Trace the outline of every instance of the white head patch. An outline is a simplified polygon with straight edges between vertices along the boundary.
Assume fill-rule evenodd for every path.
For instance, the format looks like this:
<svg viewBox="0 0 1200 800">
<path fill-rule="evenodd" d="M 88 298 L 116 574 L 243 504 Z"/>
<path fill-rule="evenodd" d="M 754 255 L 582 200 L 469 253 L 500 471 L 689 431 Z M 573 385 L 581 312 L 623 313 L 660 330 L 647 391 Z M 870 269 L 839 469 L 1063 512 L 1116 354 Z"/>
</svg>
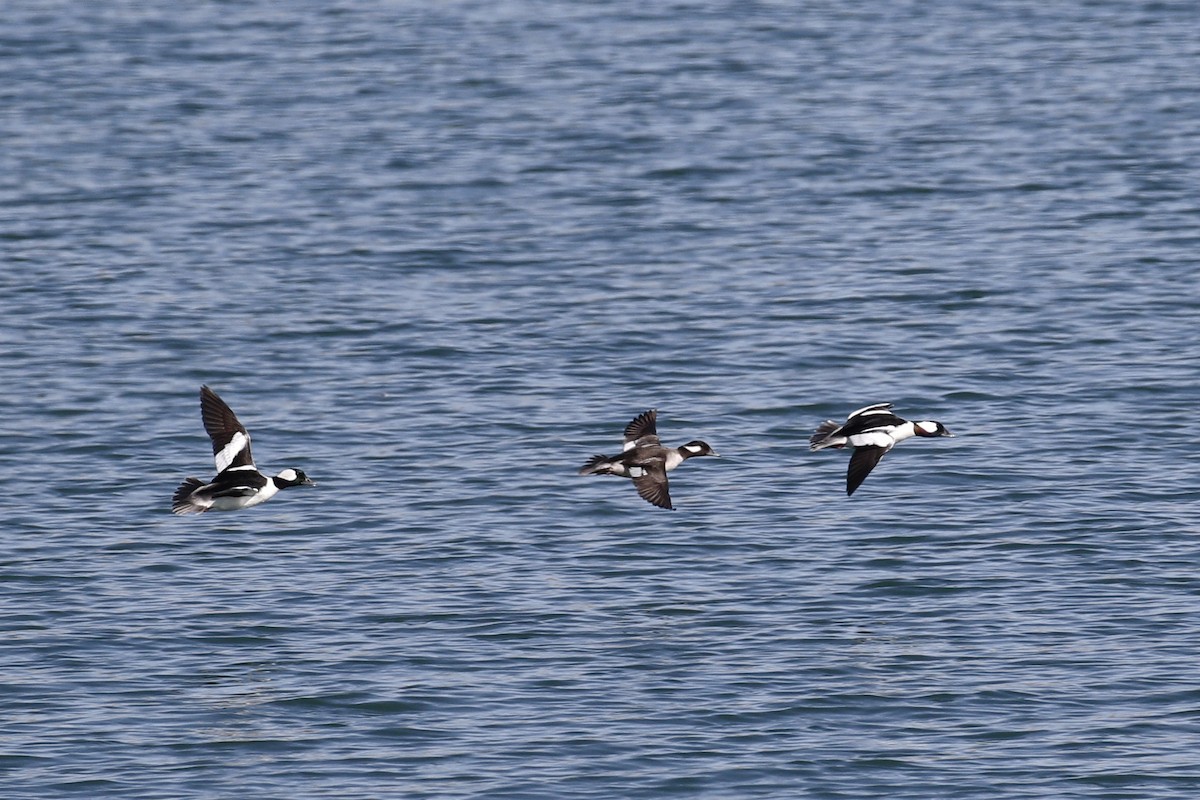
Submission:
<svg viewBox="0 0 1200 800">
<path fill-rule="evenodd" d="M 292 482 L 297 480 L 298 476 L 294 469 L 289 468 L 280 472 L 277 477 L 287 482 Z"/>
<path fill-rule="evenodd" d="M 932 434 L 937 432 L 938 427 L 936 423 L 928 421 L 923 421 L 915 423 L 915 424 L 919 429 L 928 434 Z"/>
<path fill-rule="evenodd" d="M 684 449 L 692 453 L 697 454 L 703 452 L 703 448 L 700 446 L 692 444 L 684 445 Z"/>
</svg>

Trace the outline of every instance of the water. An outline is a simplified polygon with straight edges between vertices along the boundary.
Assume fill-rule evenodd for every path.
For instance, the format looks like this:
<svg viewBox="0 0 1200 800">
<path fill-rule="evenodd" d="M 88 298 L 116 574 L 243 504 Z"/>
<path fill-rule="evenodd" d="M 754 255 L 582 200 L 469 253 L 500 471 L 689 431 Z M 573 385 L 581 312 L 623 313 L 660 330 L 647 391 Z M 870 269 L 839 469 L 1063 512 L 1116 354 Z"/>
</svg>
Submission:
<svg viewBox="0 0 1200 800">
<path fill-rule="evenodd" d="M 1189 798 L 1200 790 L 1200 639 L 1195 438 L 1189 426 L 1196 397 L 1200 38 L 1191 3 L 637 3 L 247 3 L 9 3 L 0 22 L 0 312 L 2 543 L 0 547 L 0 785 L 4 798 L 836 798 Z M 179 480 L 211 470 L 196 398 L 209 382 L 249 425 L 262 468 L 301 467 L 320 484 L 242 513 L 176 519 L 167 508 Z M 946 423 L 959 438 L 902 444 L 851 499 L 844 496 L 845 453 L 806 451 L 815 424 L 875 401 Z M 573 475 L 590 454 L 615 450 L 625 422 L 652 406 L 668 444 L 702 437 L 723 454 L 673 472 L 674 513 L 651 508 L 623 481 Z"/>
</svg>

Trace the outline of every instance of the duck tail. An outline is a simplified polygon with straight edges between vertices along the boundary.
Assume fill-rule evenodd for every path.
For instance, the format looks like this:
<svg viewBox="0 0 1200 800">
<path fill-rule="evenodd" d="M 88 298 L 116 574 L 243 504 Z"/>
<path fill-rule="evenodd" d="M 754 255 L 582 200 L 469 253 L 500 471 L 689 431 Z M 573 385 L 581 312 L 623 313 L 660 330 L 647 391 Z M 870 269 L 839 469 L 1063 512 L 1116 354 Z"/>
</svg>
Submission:
<svg viewBox="0 0 1200 800">
<path fill-rule="evenodd" d="M 202 481 L 193 477 L 189 477 L 177 488 L 172 499 L 172 511 L 176 514 L 200 513 L 206 510 L 204 506 L 193 503 L 191 497 L 195 490 L 204 485 Z"/>
<path fill-rule="evenodd" d="M 832 420 L 826 420 L 819 425 L 810 439 L 810 449 L 814 451 L 829 447 L 842 448 L 846 443 L 845 437 L 836 437 L 830 436 L 841 427 L 838 423 Z"/>
<path fill-rule="evenodd" d="M 586 462 L 578 471 L 578 475 L 611 474 L 612 470 L 608 457 L 603 455 L 595 455 Z"/>
</svg>

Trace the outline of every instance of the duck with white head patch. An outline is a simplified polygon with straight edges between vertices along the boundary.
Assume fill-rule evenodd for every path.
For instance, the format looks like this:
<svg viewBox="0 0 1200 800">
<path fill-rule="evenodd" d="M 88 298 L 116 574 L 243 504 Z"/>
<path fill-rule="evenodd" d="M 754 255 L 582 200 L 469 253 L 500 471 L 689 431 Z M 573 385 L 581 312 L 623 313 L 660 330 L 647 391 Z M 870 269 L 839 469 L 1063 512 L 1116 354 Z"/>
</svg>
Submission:
<svg viewBox="0 0 1200 800">
<path fill-rule="evenodd" d="M 955 436 L 937 421 L 907 421 L 891 413 L 892 403 L 879 403 L 853 411 L 842 425 L 830 419 L 823 422 L 810 438 L 810 449 L 815 451 L 827 448 L 839 449 L 849 446 L 854 449 L 847 472 L 847 495 L 852 495 L 888 451 L 899 442 L 914 436 L 930 438 Z"/>
<path fill-rule="evenodd" d="M 243 509 L 265 502 L 281 490 L 297 486 L 315 486 L 300 469 L 286 469 L 271 478 L 258 471 L 253 462 L 248 432 L 225 402 L 207 386 L 202 386 L 200 392 L 202 420 L 212 443 L 217 475 L 209 484 L 190 476 L 177 488 L 172 501 L 172 511 L 177 514 L 201 513 L 212 510 L 223 511 Z"/>
<path fill-rule="evenodd" d="M 595 455 L 579 470 L 578 475 L 616 475 L 632 479 L 640 496 L 655 506 L 667 509 L 674 509 L 669 493 L 667 474 L 691 457 L 719 456 L 706 442 L 695 440 L 676 448 L 669 448 L 662 445 L 656 431 L 656 409 L 651 409 L 638 416 L 625 428 L 623 453 L 614 457 Z"/>
</svg>

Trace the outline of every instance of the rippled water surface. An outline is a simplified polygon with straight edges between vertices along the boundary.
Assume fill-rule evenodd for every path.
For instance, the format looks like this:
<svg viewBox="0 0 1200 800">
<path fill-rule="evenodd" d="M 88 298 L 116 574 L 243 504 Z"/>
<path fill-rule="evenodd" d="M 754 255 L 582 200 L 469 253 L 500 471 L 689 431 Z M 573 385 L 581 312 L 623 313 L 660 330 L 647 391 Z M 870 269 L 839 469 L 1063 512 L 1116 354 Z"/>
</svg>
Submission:
<svg viewBox="0 0 1200 800">
<path fill-rule="evenodd" d="M 0 17 L 0 487 L 0 785 L 3 798 L 729 798 L 1188 798 L 1200 792 L 1200 549 L 1195 434 L 1200 226 L 1200 32 L 1191 3 L 597 3 L 17 2 Z M 210 383 L 250 427 L 262 469 L 302 468 L 320 484 L 238 514 L 173 517 L 168 499 L 183 476 L 212 474 L 196 393 Z M 626 481 L 574 475 L 588 455 L 619 449 L 622 426 L 651 406 L 670 445 L 701 437 L 723 454 L 672 472 L 673 513 L 644 504 Z M 816 423 L 883 400 L 910 417 L 939 419 L 959 436 L 899 446 L 851 499 L 844 495 L 846 453 L 806 450 Z"/>
</svg>

